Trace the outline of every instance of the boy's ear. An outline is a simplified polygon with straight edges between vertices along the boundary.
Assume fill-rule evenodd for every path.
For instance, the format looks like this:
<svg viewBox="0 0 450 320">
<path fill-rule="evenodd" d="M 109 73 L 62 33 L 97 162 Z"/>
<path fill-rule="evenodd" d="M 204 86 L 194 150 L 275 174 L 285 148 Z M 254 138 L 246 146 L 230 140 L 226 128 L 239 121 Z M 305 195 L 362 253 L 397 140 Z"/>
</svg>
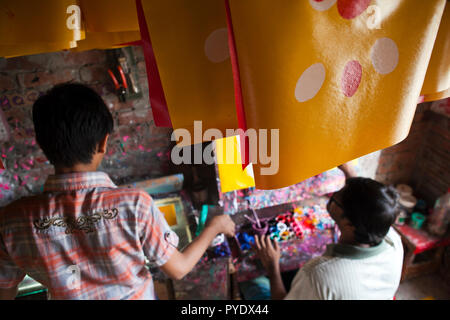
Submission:
<svg viewBox="0 0 450 320">
<path fill-rule="evenodd" d="M 105 153 L 106 151 L 107 144 L 109 136 L 109 134 L 106 134 L 104 138 L 101 140 L 100 141 L 98 145 L 98 152 L 101 153 Z"/>
</svg>

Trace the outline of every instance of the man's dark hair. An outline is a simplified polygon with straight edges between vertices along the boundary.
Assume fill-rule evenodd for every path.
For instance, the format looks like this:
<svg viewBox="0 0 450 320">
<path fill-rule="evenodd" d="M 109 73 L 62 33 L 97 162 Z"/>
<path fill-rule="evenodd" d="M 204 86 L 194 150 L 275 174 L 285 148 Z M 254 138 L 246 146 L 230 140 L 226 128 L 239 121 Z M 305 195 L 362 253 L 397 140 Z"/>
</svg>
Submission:
<svg viewBox="0 0 450 320">
<path fill-rule="evenodd" d="M 84 85 L 75 83 L 69 83 L 56 86 L 47 93 L 39 98 L 34 104 L 32 113 L 37 141 L 50 162 L 55 166 L 70 167 L 78 163 L 89 164 L 92 160 L 99 143 L 105 136 L 113 132 L 113 118 L 102 98 L 92 89 Z"/>
<path fill-rule="evenodd" d="M 347 217 L 355 228 L 354 237 L 355 235 L 355 241 L 361 244 L 377 245 L 383 240 L 397 216 L 397 212 L 398 194 L 394 188 L 383 184 L 368 178 L 357 177 L 347 179 L 346 184 L 342 192 L 342 204 L 345 217 Z"/>
</svg>

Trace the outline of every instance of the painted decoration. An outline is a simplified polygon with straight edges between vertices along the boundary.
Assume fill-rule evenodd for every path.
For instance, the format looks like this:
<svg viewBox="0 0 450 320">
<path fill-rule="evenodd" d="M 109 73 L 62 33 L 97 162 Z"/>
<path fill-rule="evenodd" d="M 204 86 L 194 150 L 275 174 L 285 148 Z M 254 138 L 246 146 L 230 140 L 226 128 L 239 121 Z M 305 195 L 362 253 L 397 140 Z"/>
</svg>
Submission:
<svg viewBox="0 0 450 320">
<path fill-rule="evenodd" d="M 444 0 L 373 1 L 367 0 L 307 1 L 275 2 L 267 0 L 229 0 L 234 39 L 239 65 L 246 124 L 249 129 L 280 129 L 279 154 L 279 171 L 274 175 L 264 175 L 261 171 L 264 165 L 254 162 L 253 167 L 256 189 L 276 189 L 295 184 L 351 160 L 398 143 L 408 135 L 446 3 Z M 378 23 L 372 23 L 370 4 L 376 6 Z M 420 18 L 411 24 L 410 11 L 420 12 Z M 404 34 L 414 34 L 415 42 Z"/>
</svg>

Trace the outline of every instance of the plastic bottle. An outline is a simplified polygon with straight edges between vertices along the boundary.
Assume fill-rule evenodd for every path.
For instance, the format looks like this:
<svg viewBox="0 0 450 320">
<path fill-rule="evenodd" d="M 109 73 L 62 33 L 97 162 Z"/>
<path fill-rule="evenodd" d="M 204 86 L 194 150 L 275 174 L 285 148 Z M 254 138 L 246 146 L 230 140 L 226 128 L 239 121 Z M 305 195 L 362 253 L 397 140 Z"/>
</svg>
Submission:
<svg viewBox="0 0 450 320">
<path fill-rule="evenodd" d="M 450 187 L 445 195 L 443 195 L 436 200 L 435 205 L 431 214 L 429 218 L 428 225 L 428 231 L 435 235 L 441 236 L 446 233 L 448 224 L 450 219 Z"/>
</svg>

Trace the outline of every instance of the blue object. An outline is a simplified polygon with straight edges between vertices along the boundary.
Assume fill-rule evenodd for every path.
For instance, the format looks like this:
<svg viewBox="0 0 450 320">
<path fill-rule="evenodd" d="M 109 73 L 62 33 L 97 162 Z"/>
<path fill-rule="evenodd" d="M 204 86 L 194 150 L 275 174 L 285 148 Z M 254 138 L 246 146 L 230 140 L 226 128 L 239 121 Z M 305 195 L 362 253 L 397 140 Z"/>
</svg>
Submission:
<svg viewBox="0 0 450 320">
<path fill-rule="evenodd" d="M 225 243 L 224 243 L 220 245 L 216 247 L 215 246 L 214 253 L 217 256 L 223 257 L 230 256 L 231 254 L 231 252 L 229 246 Z"/>
<path fill-rule="evenodd" d="M 243 232 L 237 234 L 237 238 L 238 240 L 242 251 L 247 250 L 248 250 L 252 247 L 250 246 L 255 243 L 255 239 L 254 236 L 247 234 L 249 233 Z"/>
</svg>

